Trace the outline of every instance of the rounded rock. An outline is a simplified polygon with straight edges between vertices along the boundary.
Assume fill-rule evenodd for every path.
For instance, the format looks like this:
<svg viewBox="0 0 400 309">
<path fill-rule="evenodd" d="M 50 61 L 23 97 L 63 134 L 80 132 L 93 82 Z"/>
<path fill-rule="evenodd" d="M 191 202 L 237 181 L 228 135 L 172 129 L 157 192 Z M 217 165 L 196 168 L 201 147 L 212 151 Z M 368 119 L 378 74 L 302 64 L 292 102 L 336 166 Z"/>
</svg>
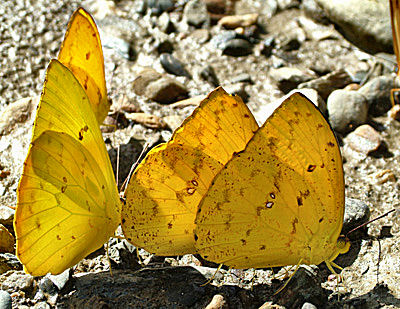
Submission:
<svg viewBox="0 0 400 309">
<path fill-rule="evenodd" d="M 390 100 L 390 92 L 395 86 L 394 80 L 392 76 L 380 76 L 375 78 L 374 78 L 368 82 L 359 89 L 359 92 L 363 94 L 366 98 L 369 106 L 369 113 L 373 116 L 380 116 L 384 114 L 389 111 L 392 106 Z"/>
<path fill-rule="evenodd" d="M 368 113 L 368 105 L 367 100 L 364 95 L 359 92 L 355 91 L 339 90 L 334 90 L 329 96 L 327 102 L 327 107 L 329 116 L 329 120 L 331 125 L 334 130 L 343 133 L 347 133 L 359 125 L 363 124 L 367 121 Z"/>
<path fill-rule="evenodd" d="M 12 307 L 12 299 L 9 293 L 3 290 L 0 290 L 0 309 L 11 309 Z"/>
</svg>

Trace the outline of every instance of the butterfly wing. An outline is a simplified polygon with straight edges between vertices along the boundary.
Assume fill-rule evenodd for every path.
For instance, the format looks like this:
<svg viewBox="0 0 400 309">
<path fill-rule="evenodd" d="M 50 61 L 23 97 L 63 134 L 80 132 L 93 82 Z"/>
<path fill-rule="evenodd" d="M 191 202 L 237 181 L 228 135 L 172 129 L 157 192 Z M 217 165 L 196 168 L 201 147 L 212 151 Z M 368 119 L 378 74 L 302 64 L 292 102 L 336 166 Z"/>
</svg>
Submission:
<svg viewBox="0 0 400 309">
<path fill-rule="evenodd" d="M 68 25 L 67 31 L 58 56 L 58 60 L 70 69 L 85 90 L 97 119 L 98 123 L 102 124 L 110 108 L 110 101 L 108 100 L 106 86 L 103 53 L 99 33 L 95 23 L 91 15 L 82 8 L 78 8 L 74 13 Z"/>
<path fill-rule="evenodd" d="M 94 250 L 100 247 L 112 236 L 120 221 L 120 202 L 110 162 L 97 121 L 92 111 L 87 97 L 83 89 L 70 71 L 57 60 L 53 60 L 49 65 L 42 95 L 36 116 L 31 145 L 24 166 L 17 193 L 17 205 L 14 223 L 17 239 L 17 255 L 28 273 L 37 276 L 50 272 L 56 275 L 71 266 Z"/>
<path fill-rule="evenodd" d="M 209 187 L 213 178 L 236 151 L 242 150 L 258 127 L 251 113 L 243 102 L 239 98 L 228 95 L 222 88 L 218 88 L 209 95 L 194 112 L 175 132 L 170 141 L 152 149 L 134 173 L 126 191 L 126 203 L 123 207 L 122 216 L 122 228 L 127 239 L 137 246 L 159 255 L 177 255 L 195 252 L 193 236 L 194 222 L 198 204 Z"/>
<path fill-rule="evenodd" d="M 399 0 L 390 0 L 390 6 L 391 20 L 393 39 L 393 47 L 396 57 L 398 68 L 400 65 L 400 45 L 399 47 L 400 41 L 400 5 Z"/>
<path fill-rule="evenodd" d="M 284 102 L 255 134 L 244 150 L 233 157 L 214 179 L 213 184 L 201 202 L 196 220 L 195 236 L 197 249 L 206 259 L 237 268 L 257 268 L 290 265 L 299 263 L 316 264 L 329 259 L 336 253 L 336 243 L 342 227 L 344 208 L 344 186 L 341 156 L 336 139 L 331 129 L 317 108 L 303 96 L 296 93 Z"/>
</svg>

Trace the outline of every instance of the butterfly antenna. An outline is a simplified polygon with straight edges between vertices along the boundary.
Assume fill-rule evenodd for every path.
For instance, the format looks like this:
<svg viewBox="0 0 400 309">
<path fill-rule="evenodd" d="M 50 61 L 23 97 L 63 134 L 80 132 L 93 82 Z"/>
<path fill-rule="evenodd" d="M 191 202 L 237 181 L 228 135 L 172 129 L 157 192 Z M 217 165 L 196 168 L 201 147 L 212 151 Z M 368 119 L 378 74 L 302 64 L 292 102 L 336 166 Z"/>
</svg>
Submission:
<svg viewBox="0 0 400 309">
<path fill-rule="evenodd" d="M 224 264 L 220 264 L 217 269 L 209 280 L 207 280 L 204 284 L 200 285 L 202 287 L 207 285 L 213 281 L 216 275 L 220 270 L 223 265 Z"/>
<path fill-rule="evenodd" d="M 288 280 L 285 282 L 283 286 L 282 286 L 273 294 L 274 296 L 281 292 L 288 284 L 293 277 L 296 273 L 298 270 L 301 263 L 303 259 L 303 258 L 301 259 L 300 260 L 296 266 L 296 267 L 294 271 L 290 276 Z"/>
<path fill-rule="evenodd" d="M 396 210 L 397 209 L 393 209 L 373 219 L 362 224 L 351 230 L 346 234 L 346 238 L 347 238 L 349 234 L 357 230 L 366 225 L 382 218 L 388 215 Z"/>
<path fill-rule="evenodd" d="M 142 159 L 144 155 L 147 151 L 149 147 L 149 143 L 147 142 L 146 142 L 139 156 L 133 165 L 132 165 L 128 175 L 124 181 L 121 187 L 122 195 L 125 196 L 125 192 L 127 187 L 127 183 L 128 183 L 131 177 L 133 172 L 136 168 L 138 164 Z"/>
<path fill-rule="evenodd" d="M 117 159 L 116 166 L 116 179 L 117 189 L 119 184 L 119 182 L 118 184 L 119 178 L 119 166 L 120 162 L 119 164 L 120 156 L 120 145 L 118 145 L 117 150 L 117 157 L 116 161 Z"/>
</svg>

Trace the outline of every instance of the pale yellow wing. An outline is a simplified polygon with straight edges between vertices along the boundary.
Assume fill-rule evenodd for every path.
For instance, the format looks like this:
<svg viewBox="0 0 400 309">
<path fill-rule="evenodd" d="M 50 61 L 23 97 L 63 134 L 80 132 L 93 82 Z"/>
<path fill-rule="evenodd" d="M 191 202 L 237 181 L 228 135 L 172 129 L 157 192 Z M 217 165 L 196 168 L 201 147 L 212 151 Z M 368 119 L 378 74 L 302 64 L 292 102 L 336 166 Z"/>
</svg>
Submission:
<svg viewBox="0 0 400 309">
<path fill-rule="evenodd" d="M 0 225 L 0 253 L 13 253 L 14 251 L 14 246 L 15 240 L 13 235 L 8 231 L 6 227 L 1 224 Z"/>
<path fill-rule="evenodd" d="M 96 25 L 91 15 L 82 8 L 78 8 L 74 13 L 69 22 L 67 31 L 58 56 L 58 60 L 70 69 L 85 90 L 97 119 L 98 123 L 102 124 L 110 108 L 110 102 L 107 95 L 105 77 L 104 62 L 102 48 L 98 30 Z"/>
<path fill-rule="evenodd" d="M 17 193 L 17 205 L 14 223 L 17 241 L 17 256 L 24 265 L 25 271 L 35 276 L 44 275 L 48 272 L 57 274 L 72 266 L 91 252 L 100 247 L 112 236 L 120 221 L 120 203 L 112 169 L 97 121 L 92 111 L 87 97 L 83 89 L 70 71 L 56 59 L 49 64 L 41 100 L 37 112 L 31 145 L 24 166 Z"/>
<path fill-rule="evenodd" d="M 126 203 L 123 207 L 122 216 L 122 228 L 127 239 L 135 245 L 158 255 L 177 255 L 195 252 L 193 234 L 195 216 L 198 204 L 210 185 L 214 177 L 234 153 L 242 150 L 258 127 L 251 113 L 243 102 L 237 97 L 228 95 L 222 88 L 218 88 L 209 95 L 175 133 L 169 142 L 152 149 L 134 173 L 126 191 Z"/>
<path fill-rule="evenodd" d="M 326 260 L 330 261 L 338 255 L 337 240 L 342 227 L 344 208 L 344 185 L 341 154 L 335 137 L 330 127 L 316 107 L 302 95 L 296 93 L 286 100 L 273 114 L 252 138 L 244 151 L 235 155 L 214 179 L 213 184 L 200 204 L 196 220 L 195 238 L 198 251 L 205 259 L 238 268 L 257 268 L 298 264 L 318 264 Z"/>
</svg>

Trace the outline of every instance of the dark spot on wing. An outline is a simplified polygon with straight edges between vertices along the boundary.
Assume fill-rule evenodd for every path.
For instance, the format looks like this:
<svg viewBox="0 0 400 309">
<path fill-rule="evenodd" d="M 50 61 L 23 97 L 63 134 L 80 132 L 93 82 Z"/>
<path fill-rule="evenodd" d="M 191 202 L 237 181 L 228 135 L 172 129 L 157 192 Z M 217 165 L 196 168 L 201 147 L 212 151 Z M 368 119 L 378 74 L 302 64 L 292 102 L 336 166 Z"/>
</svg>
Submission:
<svg viewBox="0 0 400 309">
<path fill-rule="evenodd" d="M 315 170 L 316 166 L 317 165 L 309 165 L 307 168 L 307 172 L 313 172 Z"/>
</svg>

